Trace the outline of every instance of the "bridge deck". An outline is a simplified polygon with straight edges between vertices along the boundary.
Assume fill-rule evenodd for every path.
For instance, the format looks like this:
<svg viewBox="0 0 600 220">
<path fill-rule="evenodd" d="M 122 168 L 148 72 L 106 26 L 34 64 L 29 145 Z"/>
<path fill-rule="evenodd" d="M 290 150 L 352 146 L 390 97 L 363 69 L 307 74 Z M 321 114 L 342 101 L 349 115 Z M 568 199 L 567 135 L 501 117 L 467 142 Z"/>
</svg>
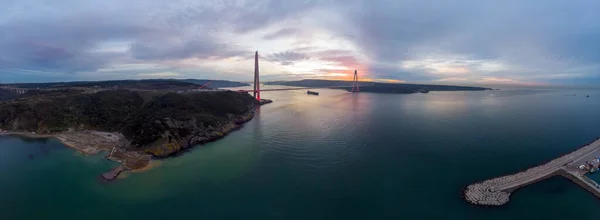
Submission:
<svg viewBox="0 0 600 220">
<path fill-rule="evenodd" d="M 600 154 L 600 138 L 593 142 L 575 151 L 560 157 L 542 165 L 531 168 L 525 171 L 510 175 L 495 178 L 467 186 L 464 192 L 465 199 L 473 204 L 482 205 L 491 205 L 493 206 L 502 205 L 508 202 L 511 193 L 515 190 L 528 185 L 556 175 L 562 175 L 572 180 L 580 178 L 585 172 L 579 170 L 577 166 L 585 163 L 585 161 L 590 161 Z M 600 191 L 596 194 L 600 199 Z M 571 179 L 569 175 L 573 176 Z"/>
<path fill-rule="evenodd" d="M 348 88 L 352 88 L 349 86 L 333 86 L 329 87 L 305 87 L 291 88 L 287 88 L 269 89 L 262 89 L 258 90 L 261 92 L 270 91 L 279 91 L 296 90 L 315 89 L 337 89 Z M 239 92 L 252 92 L 255 90 L 236 90 Z"/>
</svg>

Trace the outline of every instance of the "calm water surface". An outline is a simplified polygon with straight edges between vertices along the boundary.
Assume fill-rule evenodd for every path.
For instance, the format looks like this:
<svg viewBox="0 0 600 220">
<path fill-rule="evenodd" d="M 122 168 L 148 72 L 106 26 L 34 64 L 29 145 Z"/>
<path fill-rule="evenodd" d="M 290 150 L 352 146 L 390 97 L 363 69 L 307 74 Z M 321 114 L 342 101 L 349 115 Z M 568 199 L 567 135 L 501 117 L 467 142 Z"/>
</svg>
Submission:
<svg viewBox="0 0 600 220">
<path fill-rule="evenodd" d="M 600 216 L 600 200 L 563 178 L 553 178 L 516 192 L 507 206 L 492 209 L 471 206 L 460 198 L 461 190 L 467 184 L 542 163 L 600 137 L 600 91 L 556 90 L 551 91 L 517 90 L 474 92 L 445 92 L 406 95 L 388 94 L 351 94 L 336 90 L 319 90 L 321 96 L 308 96 L 300 90 L 263 93 L 263 98 L 274 99 L 274 103 L 262 107 L 253 120 L 242 129 L 217 142 L 198 147 L 180 157 L 154 162 L 154 168 L 142 173 L 131 173 L 114 182 L 104 183 L 97 176 L 117 164 L 103 159 L 103 155 L 83 156 L 53 140 L 36 141 L 7 137 L 0 137 L 0 219 L 104 219 L 108 218 L 165 219 L 181 218 L 206 219 L 507 219 L 582 219 L 594 219 Z"/>
</svg>

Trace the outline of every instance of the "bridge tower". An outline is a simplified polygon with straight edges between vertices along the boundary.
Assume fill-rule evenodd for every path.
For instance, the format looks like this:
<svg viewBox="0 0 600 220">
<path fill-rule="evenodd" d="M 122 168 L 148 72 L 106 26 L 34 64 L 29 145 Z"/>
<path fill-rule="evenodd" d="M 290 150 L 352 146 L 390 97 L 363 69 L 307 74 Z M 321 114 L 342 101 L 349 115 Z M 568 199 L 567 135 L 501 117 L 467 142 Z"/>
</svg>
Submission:
<svg viewBox="0 0 600 220">
<path fill-rule="evenodd" d="M 255 54 L 255 61 L 254 80 L 254 87 L 253 94 L 256 99 L 260 101 L 260 91 L 259 68 L 259 64 L 258 55 L 258 51 L 256 51 Z"/>
<path fill-rule="evenodd" d="M 354 71 L 354 75 L 352 89 L 351 91 L 353 92 L 357 92 L 361 91 L 359 89 L 358 79 L 357 70 Z"/>
</svg>

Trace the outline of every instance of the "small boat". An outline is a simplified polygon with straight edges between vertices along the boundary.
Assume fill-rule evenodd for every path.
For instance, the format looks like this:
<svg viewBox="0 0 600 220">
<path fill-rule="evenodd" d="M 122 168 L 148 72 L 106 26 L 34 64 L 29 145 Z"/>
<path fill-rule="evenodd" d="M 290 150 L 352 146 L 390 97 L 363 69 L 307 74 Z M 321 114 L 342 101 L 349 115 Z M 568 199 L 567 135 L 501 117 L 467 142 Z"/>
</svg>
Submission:
<svg viewBox="0 0 600 220">
<path fill-rule="evenodd" d="M 309 95 L 317 95 L 318 97 L 319 94 L 320 93 L 308 90 L 307 93 Z"/>
</svg>

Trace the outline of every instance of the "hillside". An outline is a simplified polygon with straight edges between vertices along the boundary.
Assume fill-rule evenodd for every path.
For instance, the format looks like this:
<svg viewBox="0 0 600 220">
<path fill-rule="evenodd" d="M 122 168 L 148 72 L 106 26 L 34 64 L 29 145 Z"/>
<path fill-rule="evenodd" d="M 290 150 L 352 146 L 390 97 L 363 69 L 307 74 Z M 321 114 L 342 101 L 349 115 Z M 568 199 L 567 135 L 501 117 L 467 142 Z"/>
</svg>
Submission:
<svg viewBox="0 0 600 220">
<path fill-rule="evenodd" d="M 410 84 L 400 83 L 389 83 L 367 82 L 359 82 L 361 92 L 386 93 L 413 93 L 435 91 L 472 91 L 491 90 L 488 88 L 479 87 L 461 86 L 439 85 Z M 283 85 L 288 86 L 311 87 L 321 87 L 325 88 L 334 87 L 351 91 L 352 81 L 321 80 L 320 80 L 302 80 L 298 81 L 276 81 L 263 83 L 267 85 Z"/>
<path fill-rule="evenodd" d="M 229 88 L 246 86 L 250 86 L 250 84 L 246 83 L 238 82 L 223 80 L 217 80 L 197 79 L 182 79 L 184 80 L 180 80 L 180 81 L 197 84 L 198 85 L 204 85 L 209 82 L 212 82 L 206 87 L 213 88 Z"/>
<path fill-rule="evenodd" d="M 198 85 L 204 85 L 211 80 L 206 80 L 186 79 L 182 80 L 176 79 L 147 79 L 145 80 L 124 80 L 102 81 L 92 81 L 70 82 L 35 83 L 5 84 L 6 86 L 29 89 L 57 89 L 79 87 L 79 88 L 86 87 L 112 88 L 127 89 L 150 90 L 180 90 L 195 89 L 199 87 Z M 208 87 L 213 88 L 248 86 L 250 84 L 221 80 L 214 80 Z"/>
<path fill-rule="evenodd" d="M 133 150 L 141 150 L 157 156 L 167 156 L 194 145 L 204 143 L 220 137 L 234 129 L 243 122 L 252 118 L 254 107 L 259 104 L 251 95 L 234 92 L 213 92 L 178 94 L 123 90 L 114 90 L 95 93 L 83 93 L 76 90 L 65 90 L 56 93 L 20 98 L 11 102 L 0 103 L 0 128 L 11 131 L 32 132 L 39 134 L 53 134 L 67 131 L 90 130 L 122 133 L 130 142 L 125 148 Z"/>
</svg>

